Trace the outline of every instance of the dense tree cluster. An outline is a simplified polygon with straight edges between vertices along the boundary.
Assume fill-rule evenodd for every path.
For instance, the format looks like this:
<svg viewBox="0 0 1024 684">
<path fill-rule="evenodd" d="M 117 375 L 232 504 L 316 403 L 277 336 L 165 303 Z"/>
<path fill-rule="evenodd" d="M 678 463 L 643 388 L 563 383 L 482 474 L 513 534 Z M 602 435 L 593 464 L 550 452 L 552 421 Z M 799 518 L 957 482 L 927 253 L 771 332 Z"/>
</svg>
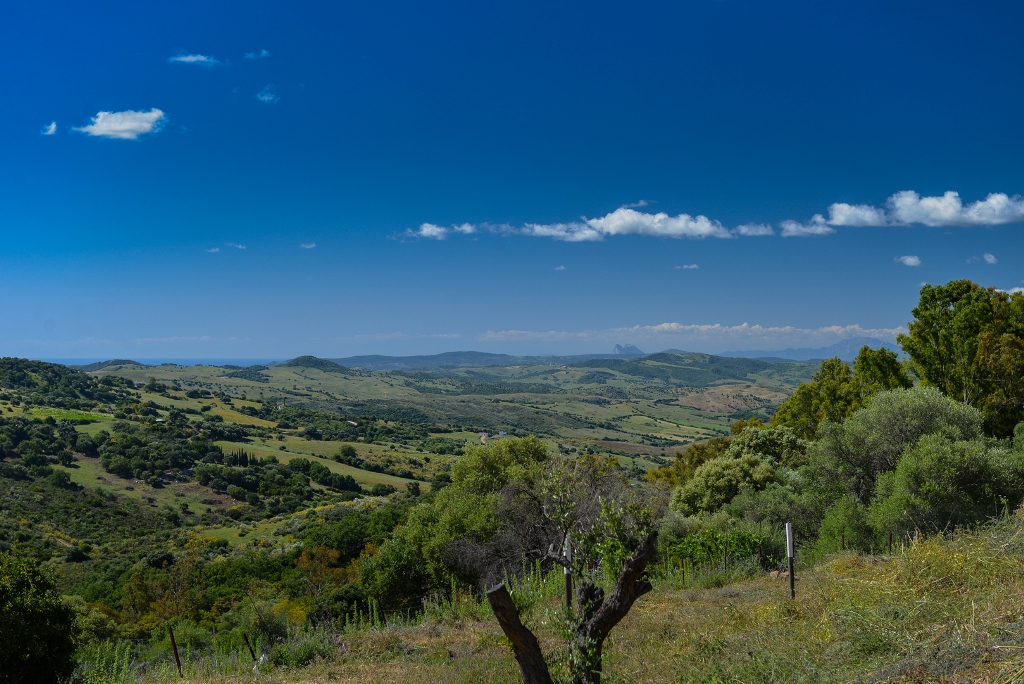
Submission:
<svg viewBox="0 0 1024 684">
<path fill-rule="evenodd" d="M 63 365 L 17 358 L 5 357 L 0 359 L 0 391 L 14 402 L 69 409 L 76 408 L 88 409 L 101 404 L 110 404 L 127 400 L 131 395 L 132 383 L 110 375 L 100 379 Z"/>
</svg>

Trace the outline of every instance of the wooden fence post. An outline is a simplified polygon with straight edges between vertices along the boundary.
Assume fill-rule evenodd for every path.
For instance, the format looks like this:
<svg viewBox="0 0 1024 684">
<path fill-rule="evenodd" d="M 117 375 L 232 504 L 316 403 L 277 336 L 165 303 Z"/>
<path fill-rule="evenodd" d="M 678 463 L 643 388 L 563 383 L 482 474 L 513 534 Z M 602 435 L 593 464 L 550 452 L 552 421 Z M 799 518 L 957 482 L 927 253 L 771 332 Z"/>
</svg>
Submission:
<svg viewBox="0 0 1024 684">
<path fill-rule="evenodd" d="M 183 677 L 182 668 L 178 650 L 171 626 L 168 623 L 168 630 L 173 652 L 175 660 L 179 674 L 179 677 Z"/>
</svg>

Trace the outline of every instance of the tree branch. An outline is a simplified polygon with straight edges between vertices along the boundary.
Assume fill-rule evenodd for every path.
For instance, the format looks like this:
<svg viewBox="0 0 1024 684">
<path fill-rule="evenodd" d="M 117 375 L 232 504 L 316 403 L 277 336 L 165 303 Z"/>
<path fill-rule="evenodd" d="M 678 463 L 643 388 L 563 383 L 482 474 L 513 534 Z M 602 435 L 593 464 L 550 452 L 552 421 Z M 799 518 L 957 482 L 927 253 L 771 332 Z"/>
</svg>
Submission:
<svg viewBox="0 0 1024 684">
<path fill-rule="evenodd" d="M 635 601 L 652 589 L 651 583 L 643 576 L 647 566 L 656 554 L 658 533 L 656 531 L 649 534 L 641 541 L 633 555 L 627 560 L 611 594 L 592 617 L 580 626 L 579 630 L 588 638 L 602 642 L 614 626 L 626 616 Z"/>
<path fill-rule="evenodd" d="M 519 617 L 519 612 L 503 583 L 488 590 L 487 596 L 492 609 L 505 635 L 510 641 L 525 684 L 553 684 L 538 641 L 533 633 L 523 625 Z"/>
</svg>

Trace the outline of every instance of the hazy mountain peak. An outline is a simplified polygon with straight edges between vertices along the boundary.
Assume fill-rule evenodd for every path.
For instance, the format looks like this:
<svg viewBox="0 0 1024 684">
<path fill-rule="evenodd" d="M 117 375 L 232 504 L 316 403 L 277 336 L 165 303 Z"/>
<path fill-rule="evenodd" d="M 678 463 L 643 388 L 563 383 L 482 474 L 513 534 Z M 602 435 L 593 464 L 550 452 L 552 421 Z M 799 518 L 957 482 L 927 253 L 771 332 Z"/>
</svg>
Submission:
<svg viewBox="0 0 1024 684">
<path fill-rule="evenodd" d="M 643 356 L 646 354 L 635 346 L 630 344 L 622 345 L 616 344 L 612 350 L 612 354 L 625 356 L 636 357 Z"/>
</svg>

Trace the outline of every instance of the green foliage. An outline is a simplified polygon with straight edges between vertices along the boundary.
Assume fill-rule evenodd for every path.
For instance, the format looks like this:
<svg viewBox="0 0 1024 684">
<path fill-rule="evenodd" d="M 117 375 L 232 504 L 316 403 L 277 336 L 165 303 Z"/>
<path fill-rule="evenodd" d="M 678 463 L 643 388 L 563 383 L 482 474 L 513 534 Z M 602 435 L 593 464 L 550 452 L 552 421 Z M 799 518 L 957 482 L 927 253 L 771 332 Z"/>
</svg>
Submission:
<svg viewBox="0 0 1024 684">
<path fill-rule="evenodd" d="M 677 487 L 689 480 L 699 466 L 725 453 L 733 440 L 729 437 L 714 437 L 705 442 L 699 442 L 691 445 L 684 451 L 676 453 L 674 462 L 671 466 L 651 470 L 646 474 L 644 479 L 650 482 L 660 482 L 672 488 Z"/>
<path fill-rule="evenodd" d="M 823 426 L 821 439 L 812 448 L 815 473 L 823 486 L 838 480 L 863 504 L 869 503 L 878 475 L 894 469 L 902 453 L 924 435 L 941 433 L 963 441 L 982 437 L 982 415 L 976 410 L 942 394 L 934 388 L 917 387 L 912 389 L 887 391 L 877 395 L 866 408 L 860 410 L 843 423 L 827 423 Z"/>
<path fill-rule="evenodd" d="M 787 427 L 760 428 L 751 426 L 743 430 L 741 434 L 727 443 L 728 447 L 721 455 L 705 462 L 696 468 L 690 478 L 673 494 L 671 508 L 689 515 L 704 512 L 713 512 L 728 503 L 742 491 L 756 492 L 763 489 L 778 478 L 780 467 L 793 469 L 806 463 L 806 444 Z"/>
<path fill-rule="evenodd" d="M 363 509 L 359 510 L 340 508 L 328 515 L 323 524 L 312 525 L 307 528 L 304 537 L 305 548 L 322 547 L 329 548 L 339 552 L 339 565 L 345 565 L 357 558 L 368 544 L 378 546 L 383 545 L 394 529 L 405 519 L 407 512 L 403 507 L 395 505 L 387 505 L 367 510 Z"/>
<path fill-rule="evenodd" d="M 712 565 L 722 562 L 723 557 L 748 557 L 754 555 L 763 541 L 762 537 L 750 530 L 734 529 L 724 533 L 710 529 L 704 529 L 685 536 L 662 550 L 670 559 L 687 560 L 694 565 Z"/>
<path fill-rule="evenodd" d="M 899 336 L 899 342 L 910 357 L 914 372 L 926 383 L 965 403 L 977 406 L 984 414 L 987 431 L 998 436 L 1009 436 L 1014 426 L 1024 418 L 1024 295 L 1017 293 L 1011 295 L 993 288 L 983 288 L 968 280 L 950 281 L 944 286 L 924 286 L 921 291 L 919 305 L 912 310 L 915 320 L 908 324 L 909 334 Z"/>
<path fill-rule="evenodd" d="M 873 350 L 866 346 L 861 348 L 851 370 L 850 366 L 838 358 L 827 359 L 814 375 L 811 382 L 800 385 L 791 397 L 779 407 L 771 421 L 772 426 L 786 426 L 794 430 L 797 435 L 805 439 L 814 439 L 822 422 L 841 422 L 867 403 L 878 392 L 900 388 L 908 388 L 913 384 L 895 353 L 883 348 Z"/>
<path fill-rule="evenodd" d="M 825 515 L 818 530 L 817 549 L 824 553 L 834 553 L 840 551 L 844 545 L 848 549 L 868 553 L 881 546 L 882 541 L 868 521 L 868 509 L 851 495 L 846 495 L 834 502 Z"/>
<path fill-rule="evenodd" d="M 310 485 L 310 478 L 303 470 L 309 471 L 313 464 L 305 459 L 296 459 L 287 464 L 274 463 L 269 460 L 249 459 L 249 465 L 242 467 L 225 466 L 214 464 L 201 464 L 195 469 L 194 476 L 199 483 L 219 492 L 226 492 L 236 499 L 243 499 L 258 508 L 263 508 L 267 518 L 280 513 L 295 511 L 314 498 L 314 493 Z"/>
<path fill-rule="evenodd" d="M 879 476 L 869 515 L 870 522 L 879 531 L 891 530 L 900 533 L 917 529 L 931 533 L 975 524 L 1009 509 L 1016 509 L 1024 496 L 1024 451 L 995 446 L 980 440 L 967 441 L 954 439 L 944 433 L 923 436 L 916 444 L 905 451 L 895 469 Z"/>
<path fill-rule="evenodd" d="M 490 538 L 498 528 L 495 511 L 500 490 L 512 481 L 534 481 L 540 477 L 548 456 L 546 447 L 539 439 L 532 438 L 504 438 L 484 446 L 473 447 L 453 465 L 451 475 L 452 483 L 412 509 L 405 525 L 397 529 L 392 537 L 383 543 L 376 554 L 363 560 L 360 567 L 360 576 L 368 594 L 390 609 L 406 607 L 432 588 L 442 589 L 450 586 L 452 581 L 472 582 L 473 577 L 453 569 L 446 559 L 446 552 L 450 543 L 457 539 L 468 538 L 480 541 Z"/>
<path fill-rule="evenodd" d="M 17 358 L 5 357 L 0 359 L 0 388 L 14 392 L 33 404 L 69 409 L 78 408 L 90 408 L 101 403 L 114 403 L 129 396 L 129 385 L 121 379 L 109 377 L 100 381 L 87 374 L 63 365 Z"/>
<path fill-rule="evenodd" d="M 769 459 L 752 452 L 741 452 L 711 460 L 697 468 L 692 478 L 673 493 L 670 508 L 690 515 L 700 512 L 713 512 L 736 497 L 742 487 L 750 487 L 754 489 L 762 489 L 776 478 L 776 468 L 774 463 Z"/>
<path fill-rule="evenodd" d="M 43 573 L 33 561 L 0 552 L 0 679 L 6 682 L 32 684 L 56 683 L 69 677 L 75 668 L 74 654 L 77 640 L 76 616 L 73 609 L 61 600 L 50 577 Z"/>
<path fill-rule="evenodd" d="M 908 324 L 908 334 L 899 336 L 898 341 L 911 358 L 914 370 L 926 383 L 965 403 L 973 403 L 982 392 L 982 372 L 977 361 L 977 353 L 981 334 L 990 327 L 993 319 L 992 302 L 994 290 L 985 289 L 968 280 L 957 280 L 940 286 L 924 285 L 921 290 L 919 304 L 912 311 L 915 320 Z"/>
<path fill-rule="evenodd" d="M 236 425 L 205 422 L 188 422 L 182 418 L 164 423 L 116 421 L 111 425 L 111 432 L 100 431 L 94 439 L 99 444 L 98 452 L 102 466 L 109 472 L 125 478 L 134 477 L 142 479 L 169 470 L 179 470 L 193 467 L 199 462 L 220 463 L 223 457 L 222 450 L 212 443 L 218 440 L 240 441 L 247 438 L 246 429 Z"/>
</svg>

